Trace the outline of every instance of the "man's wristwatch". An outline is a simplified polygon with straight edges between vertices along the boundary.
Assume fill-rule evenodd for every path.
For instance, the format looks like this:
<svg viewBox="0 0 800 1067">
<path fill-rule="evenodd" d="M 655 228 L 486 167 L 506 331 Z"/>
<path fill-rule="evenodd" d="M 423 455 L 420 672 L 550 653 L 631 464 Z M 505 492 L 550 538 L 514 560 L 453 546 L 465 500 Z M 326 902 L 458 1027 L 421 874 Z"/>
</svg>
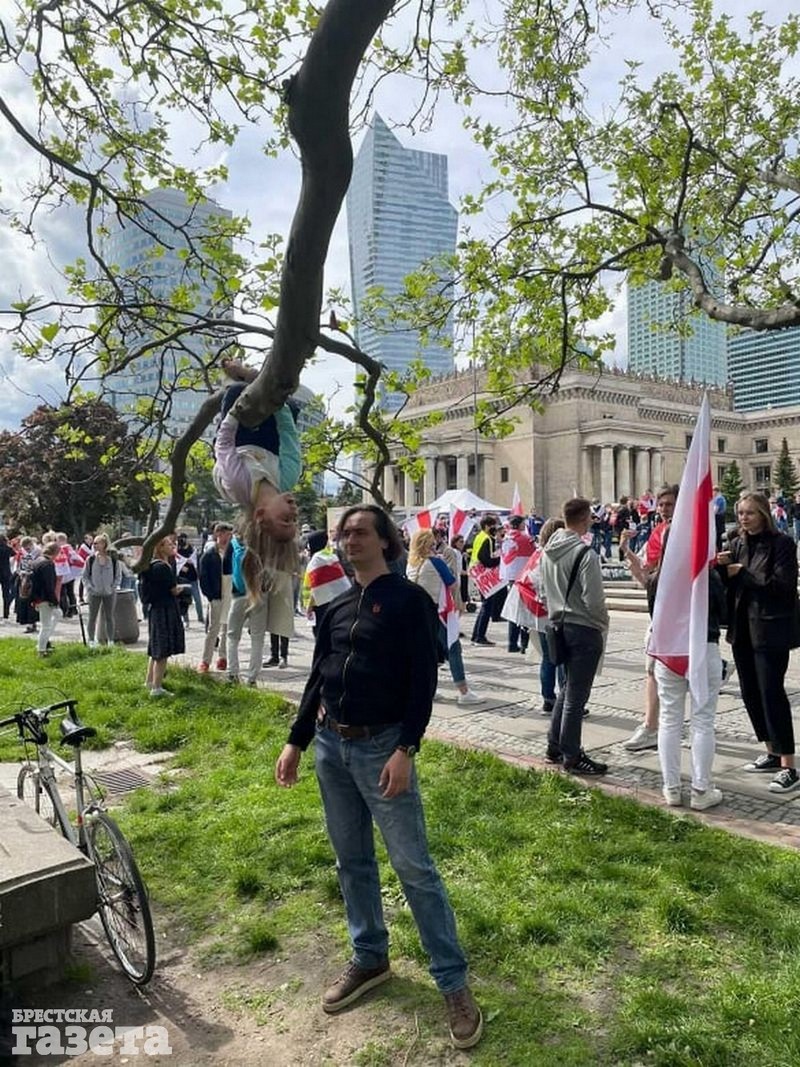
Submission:
<svg viewBox="0 0 800 1067">
<path fill-rule="evenodd" d="M 400 745 L 396 746 L 396 751 L 400 751 L 410 758 L 413 758 L 416 754 L 418 750 L 417 746 L 413 745 Z"/>
</svg>

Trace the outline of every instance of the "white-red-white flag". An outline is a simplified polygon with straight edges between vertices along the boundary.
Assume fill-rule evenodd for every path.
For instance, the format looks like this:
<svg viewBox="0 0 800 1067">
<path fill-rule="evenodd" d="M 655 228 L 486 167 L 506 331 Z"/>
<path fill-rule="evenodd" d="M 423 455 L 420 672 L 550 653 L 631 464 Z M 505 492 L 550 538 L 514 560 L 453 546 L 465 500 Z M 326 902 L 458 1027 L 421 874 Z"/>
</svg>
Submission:
<svg viewBox="0 0 800 1067">
<path fill-rule="evenodd" d="M 429 511 L 419 511 L 416 515 L 409 518 L 403 523 L 403 527 L 410 539 L 419 529 L 432 529 L 434 515 Z"/>
<path fill-rule="evenodd" d="M 460 619 L 452 592 L 452 587 L 442 582 L 440 586 L 438 609 L 439 615 L 445 626 L 447 637 L 447 647 L 451 647 L 460 637 Z"/>
<path fill-rule="evenodd" d="M 518 483 L 515 482 L 512 500 L 511 511 L 511 515 L 516 515 L 520 516 L 524 515 L 523 505 L 522 504 L 518 486 Z"/>
<path fill-rule="evenodd" d="M 707 393 L 701 406 L 681 481 L 678 497 L 660 569 L 648 653 L 676 673 L 687 677 L 691 694 L 696 704 L 704 703 L 708 697 L 707 666 L 707 645 L 709 588 L 708 569 L 715 556 L 715 531 L 710 453 L 710 409 Z"/>
<path fill-rule="evenodd" d="M 523 530 L 508 529 L 501 543 L 499 572 L 500 577 L 508 581 L 514 581 L 519 578 L 528 560 L 533 553 L 535 546 L 533 539 Z"/>
<path fill-rule="evenodd" d="M 450 511 L 449 536 L 451 540 L 455 537 L 460 536 L 467 537 L 475 524 L 475 518 L 471 516 L 466 512 L 459 509 L 451 504 Z"/>
</svg>

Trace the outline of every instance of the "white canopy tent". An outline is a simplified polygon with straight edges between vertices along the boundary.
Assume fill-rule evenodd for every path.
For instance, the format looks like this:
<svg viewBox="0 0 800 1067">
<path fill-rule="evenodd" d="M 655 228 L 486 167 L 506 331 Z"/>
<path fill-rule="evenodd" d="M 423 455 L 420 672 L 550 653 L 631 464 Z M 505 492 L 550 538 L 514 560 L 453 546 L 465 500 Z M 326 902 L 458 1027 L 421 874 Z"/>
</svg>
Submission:
<svg viewBox="0 0 800 1067">
<path fill-rule="evenodd" d="M 451 506 L 465 512 L 475 511 L 480 512 L 507 512 L 510 508 L 494 504 L 480 497 L 468 489 L 447 490 L 431 503 L 418 510 L 436 512 L 449 512 Z"/>
</svg>

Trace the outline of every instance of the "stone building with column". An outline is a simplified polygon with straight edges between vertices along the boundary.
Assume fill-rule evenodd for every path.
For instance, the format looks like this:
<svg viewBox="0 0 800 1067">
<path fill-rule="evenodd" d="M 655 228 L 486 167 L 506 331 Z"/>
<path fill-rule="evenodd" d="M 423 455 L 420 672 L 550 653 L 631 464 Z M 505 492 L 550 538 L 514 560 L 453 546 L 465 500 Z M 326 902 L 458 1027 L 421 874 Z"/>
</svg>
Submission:
<svg viewBox="0 0 800 1067">
<path fill-rule="evenodd" d="M 518 421 L 513 434 L 499 440 L 474 432 L 475 399 L 483 399 L 480 376 L 476 388 L 471 370 L 433 381 L 416 392 L 401 417 L 410 420 L 436 410 L 445 418 L 425 431 L 420 454 L 425 464 L 424 477 L 417 482 L 394 465 L 385 471 L 385 495 L 403 512 L 413 511 L 449 489 L 468 488 L 501 506 L 510 507 L 514 486 L 517 482 L 525 509 L 535 506 L 540 513 L 556 514 L 564 500 L 575 493 L 607 503 L 679 480 L 703 393 L 702 387 L 661 381 L 604 368 L 601 372 L 569 369 L 563 373 L 557 393 L 541 398 L 541 409 L 520 405 L 510 413 Z M 732 460 L 736 460 L 746 487 L 769 491 L 783 437 L 796 461 L 800 448 L 800 407 L 734 413 L 731 391 L 710 389 L 712 478 L 719 483 Z"/>
</svg>

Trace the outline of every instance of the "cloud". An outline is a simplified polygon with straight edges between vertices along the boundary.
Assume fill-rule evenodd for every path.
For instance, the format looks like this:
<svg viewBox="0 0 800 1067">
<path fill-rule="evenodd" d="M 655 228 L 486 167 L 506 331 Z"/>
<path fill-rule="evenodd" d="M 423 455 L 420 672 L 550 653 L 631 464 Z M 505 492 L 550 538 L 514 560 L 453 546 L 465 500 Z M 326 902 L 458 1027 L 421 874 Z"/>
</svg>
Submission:
<svg viewBox="0 0 800 1067">
<path fill-rule="evenodd" d="M 269 126 L 244 126 L 234 146 L 206 145 L 198 150 L 199 126 L 188 117 L 177 118 L 173 125 L 172 149 L 177 163 L 205 167 L 224 160 L 230 178 L 213 190 L 221 205 L 250 218 L 255 242 L 272 233 L 288 234 L 300 190 L 300 165 L 295 153 L 287 151 L 275 158 L 265 156 L 262 146 L 271 132 Z M 60 209 L 40 216 L 37 245 L 7 226 L 0 231 L 0 255 L 5 268 L 0 273 L 0 307 L 30 291 L 55 297 L 64 291 L 59 272 L 87 249 L 81 215 L 75 209 Z M 612 49 L 599 51 L 588 73 L 587 84 L 600 109 L 613 99 L 625 70 L 623 56 L 640 60 L 644 79 L 675 63 L 675 57 L 644 10 L 635 6 L 616 16 L 607 27 Z M 465 194 L 476 193 L 491 173 L 488 157 L 464 128 L 461 108 L 442 96 L 431 129 L 415 134 L 401 128 L 397 133 L 403 145 L 448 154 L 451 199 L 455 205 Z M 8 338 L 0 336 L 0 364 L 6 377 L 0 393 L 0 426 L 14 426 L 44 396 L 52 400 L 63 390 L 58 366 L 33 366 L 13 354 Z M 3 203 L 19 207 L 28 183 L 37 177 L 40 164 L 25 144 L 7 127 L 0 127 L 0 150 L 3 160 Z M 307 368 L 302 378 L 309 387 L 334 399 L 333 406 L 341 408 L 350 402 L 351 367 L 341 360 L 326 356 Z M 378 88 L 375 102 L 388 121 L 408 121 L 420 101 L 421 85 L 400 74 L 387 78 Z M 349 264 L 345 213 L 343 209 L 333 232 L 325 275 L 326 287 L 339 286 L 349 293 Z M 15 114 L 33 128 L 36 118 L 35 99 L 24 71 L 5 65 L 3 92 Z M 491 88 L 502 88 L 503 76 L 489 48 L 473 56 L 477 80 Z M 607 322 L 619 337 L 616 359 L 626 357 L 624 292 Z M 510 116 L 504 101 L 499 97 L 481 100 L 482 118 L 501 123 Z M 414 30 L 412 7 L 400 11 L 387 34 L 400 40 Z M 467 5 L 466 17 L 484 18 L 500 11 L 499 0 L 475 0 Z M 470 226 L 480 232 L 503 220 L 504 208 L 500 203 L 482 220 L 470 219 Z M 769 18 L 784 17 L 794 9 L 786 0 L 767 0 L 765 7 Z M 442 20 L 435 39 L 454 38 L 458 33 Z M 741 26 L 743 14 L 736 12 L 733 19 Z"/>
</svg>

